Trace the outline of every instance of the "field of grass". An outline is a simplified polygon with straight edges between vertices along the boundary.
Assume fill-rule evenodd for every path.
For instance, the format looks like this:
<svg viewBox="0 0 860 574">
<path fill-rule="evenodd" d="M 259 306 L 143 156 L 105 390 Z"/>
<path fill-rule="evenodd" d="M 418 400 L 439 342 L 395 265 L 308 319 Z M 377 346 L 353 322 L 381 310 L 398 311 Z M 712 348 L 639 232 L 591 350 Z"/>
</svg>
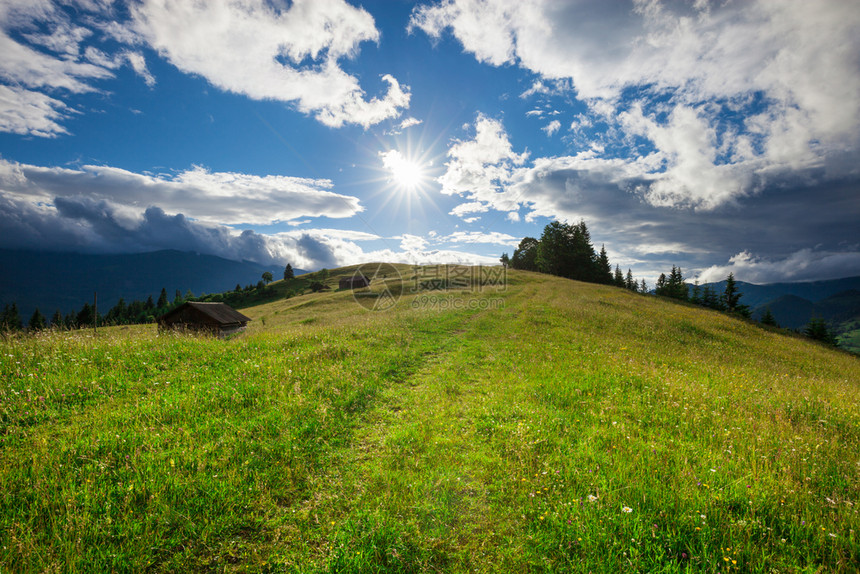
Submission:
<svg viewBox="0 0 860 574">
<path fill-rule="evenodd" d="M 158 333 L 152 325 L 43 335 L 0 342 L 0 572 L 722 572 L 857 572 L 860 558 L 860 358 L 717 313 L 623 290 L 523 272 L 509 272 L 507 286 L 409 294 L 388 312 L 369 311 L 355 303 L 350 292 L 327 292 L 284 299 L 241 311 L 254 319 L 247 332 L 228 340 Z M 403 265 L 405 288 L 412 270 Z"/>
</svg>

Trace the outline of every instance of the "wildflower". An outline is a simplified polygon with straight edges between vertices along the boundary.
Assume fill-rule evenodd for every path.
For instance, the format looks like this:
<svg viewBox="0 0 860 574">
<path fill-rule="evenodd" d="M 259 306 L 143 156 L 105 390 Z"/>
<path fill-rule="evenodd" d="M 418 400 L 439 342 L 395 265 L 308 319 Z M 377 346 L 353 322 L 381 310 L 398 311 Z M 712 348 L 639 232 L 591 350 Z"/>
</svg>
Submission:
<svg viewBox="0 0 860 574">
<path fill-rule="evenodd" d="M 589 494 L 587 498 L 589 502 L 594 502 L 598 500 L 598 497 L 594 495 Z"/>
<path fill-rule="evenodd" d="M 630 513 L 633 511 L 632 508 L 625 506 L 623 507 L 622 508 L 622 512 L 626 513 Z"/>
</svg>

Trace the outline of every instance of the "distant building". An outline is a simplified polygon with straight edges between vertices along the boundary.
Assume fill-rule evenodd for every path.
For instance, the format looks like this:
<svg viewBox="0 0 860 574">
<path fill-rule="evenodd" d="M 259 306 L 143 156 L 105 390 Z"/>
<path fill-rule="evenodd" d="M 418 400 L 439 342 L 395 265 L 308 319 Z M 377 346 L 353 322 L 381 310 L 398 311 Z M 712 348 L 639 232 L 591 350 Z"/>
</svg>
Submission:
<svg viewBox="0 0 860 574">
<path fill-rule="evenodd" d="M 242 331 L 251 319 L 223 303 L 207 302 L 187 302 L 161 316 L 157 320 L 160 329 L 169 329 L 200 332 L 208 332 L 221 337 Z"/>
<path fill-rule="evenodd" d="M 358 273 L 350 277 L 340 279 L 339 284 L 339 289 L 343 290 L 348 289 L 354 289 L 366 287 L 370 286 L 370 279 L 360 273 Z"/>
</svg>

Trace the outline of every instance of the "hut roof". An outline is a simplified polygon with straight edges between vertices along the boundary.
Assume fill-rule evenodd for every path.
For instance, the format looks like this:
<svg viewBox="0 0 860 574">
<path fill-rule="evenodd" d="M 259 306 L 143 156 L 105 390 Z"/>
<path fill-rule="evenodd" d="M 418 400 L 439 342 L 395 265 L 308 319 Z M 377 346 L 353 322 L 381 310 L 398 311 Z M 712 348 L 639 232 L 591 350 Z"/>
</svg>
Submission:
<svg viewBox="0 0 860 574">
<path fill-rule="evenodd" d="M 169 321 L 172 317 L 183 314 L 188 309 L 192 309 L 204 315 L 222 325 L 227 325 L 239 323 L 245 323 L 252 320 L 250 318 L 240 313 L 224 303 L 216 302 L 186 302 L 178 307 L 160 317 L 159 322 Z"/>
</svg>

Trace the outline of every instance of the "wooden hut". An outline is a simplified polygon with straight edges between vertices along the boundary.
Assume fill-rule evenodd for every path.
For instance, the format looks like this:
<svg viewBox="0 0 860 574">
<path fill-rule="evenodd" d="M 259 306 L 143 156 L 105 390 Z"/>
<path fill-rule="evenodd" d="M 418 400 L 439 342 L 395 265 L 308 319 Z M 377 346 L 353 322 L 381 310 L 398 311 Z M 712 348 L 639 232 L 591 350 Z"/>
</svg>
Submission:
<svg viewBox="0 0 860 574">
<path fill-rule="evenodd" d="M 209 302 L 186 302 L 181 305 L 159 317 L 157 321 L 160 329 L 170 329 L 212 333 L 221 337 L 242 331 L 251 319 L 223 303 Z"/>
<path fill-rule="evenodd" d="M 339 279 L 339 289 L 343 290 L 348 289 L 356 289 L 366 287 L 370 285 L 370 280 L 360 272 L 350 277 Z"/>
</svg>

